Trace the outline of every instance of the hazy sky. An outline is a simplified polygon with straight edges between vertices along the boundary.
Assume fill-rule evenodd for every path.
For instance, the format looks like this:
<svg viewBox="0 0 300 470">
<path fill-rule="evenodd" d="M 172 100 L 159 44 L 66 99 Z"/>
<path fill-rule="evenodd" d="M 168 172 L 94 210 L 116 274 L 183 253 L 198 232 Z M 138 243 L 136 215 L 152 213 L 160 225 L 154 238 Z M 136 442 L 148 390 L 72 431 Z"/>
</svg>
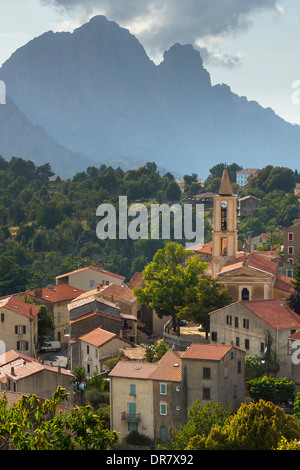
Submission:
<svg viewBox="0 0 300 470">
<path fill-rule="evenodd" d="M 300 0 L 96 0 L 0 0 L 0 66 L 17 49 L 33 38 L 47 31 L 70 31 L 84 23 L 96 14 L 102 14 L 134 34 L 144 47 L 149 57 L 157 64 L 162 60 L 163 52 L 176 42 L 183 44 L 189 43 L 200 50 L 213 84 L 224 83 L 230 86 L 232 91 L 251 100 L 255 100 L 264 107 L 270 107 L 279 115 L 288 121 L 300 124 L 300 93 L 296 96 L 292 84 L 300 88 L 300 62 L 299 58 L 300 32 Z"/>
</svg>

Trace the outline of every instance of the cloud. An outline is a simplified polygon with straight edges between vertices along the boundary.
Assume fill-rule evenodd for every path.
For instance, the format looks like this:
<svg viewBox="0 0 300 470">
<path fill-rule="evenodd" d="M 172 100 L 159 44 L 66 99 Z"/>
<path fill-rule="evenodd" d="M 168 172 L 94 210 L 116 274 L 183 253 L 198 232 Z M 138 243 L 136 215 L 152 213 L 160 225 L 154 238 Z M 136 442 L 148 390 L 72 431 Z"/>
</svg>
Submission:
<svg viewBox="0 0 300 470">
<path fill-rule="evenodd" d="M 193 44 L 194 48 L 202 37 L 219 37 L 247 30 L 251 24 L 251 17 L 255 13 L 267 10 L 278 15 L 281 10 L 277 0 L 41 0 L 42 4 L 49 5 L 65 10 L 71 15 L 79 15 L 87 21 L 95 14 L 103 14 L 110 20 L 117 22 L 121 26 L 127 28 L 139 39 L 151 57 L 157 57 L 176 42 Z M 227 67 L 233 67 L 240 63 L 240 58 L 228 55 L 222 55 L 217 51 L 209 51 L 204 45 L 203 49 L 204 59 L 217 62 Z"/>
</svg>

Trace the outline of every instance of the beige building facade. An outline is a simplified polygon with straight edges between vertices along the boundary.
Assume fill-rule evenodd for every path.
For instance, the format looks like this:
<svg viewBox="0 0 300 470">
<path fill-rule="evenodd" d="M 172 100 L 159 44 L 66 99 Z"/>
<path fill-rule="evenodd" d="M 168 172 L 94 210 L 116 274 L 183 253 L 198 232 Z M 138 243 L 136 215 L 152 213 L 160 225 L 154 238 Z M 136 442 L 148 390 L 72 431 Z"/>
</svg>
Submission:
<svg viewBox="0 0 300 470">
<path fill-rule="evenodd" d="M 3 353 L 12 349 L 28 355 L 28 356 L 35 357 L 36 353 L 36 348 L 38 340 L 38 315 L 40 307 L 26 302 L 16 295 L 13 295 L 0 300 L 0 353 Z"/>
<path fill-rule="evenodd" d="M 188 409 L 198 399 L 202 405 L 211 401 L 219 402 L 236 410 L 244 400 L 244 362 L 245 352 L 231 345 L 227 346 L 201 343 L 194 343 L 185 351 L 168 351 L 157 364 L 140 362 L 120 361 L 110 373 L 111 385 L 111 428 L 120 433 L 121 441 L 130 431 L 135 430 L 146 435 L 155 442 L 164 442 L 172 437 L 172 431 L 187 422 L 188 416 Z"/>
<path fill-rule="evenodd" d="M 103 269 L 99 267 L 92 266 L 88 266 L 71 272 L 60 275 L 56 277 L 56 284 L 58 285 L 62 283 L 64 284 L 68 284 L 84 291 L 88 291 L 97 287 L 101 285 L 108 285 L 111 283 L 122 285 L 125 281 L 125 277 L 120 275 Z"/>
<path fill-rule="evenodd" d="M 270 344 L 272 354 L 279 366 L 279 370 L 275 371 L 277 377 L 286 377 L 290 380 L 293 380 L 292 373 L 292 365 L 291 352 L 289 346 L 289 336 L 293 333 L 300 329 L 300 317 L 277 299 L 266 299 L 268 300 L 250 301 L 239 301 L 228 306 L 210 313 L 210 338 L 212 344 L 232 344 L 241 349 L 245 352 L 247 356 L 255 356 L 265 360 L 269 357 L 266 353 L 266 348 Z"/>
</svg>

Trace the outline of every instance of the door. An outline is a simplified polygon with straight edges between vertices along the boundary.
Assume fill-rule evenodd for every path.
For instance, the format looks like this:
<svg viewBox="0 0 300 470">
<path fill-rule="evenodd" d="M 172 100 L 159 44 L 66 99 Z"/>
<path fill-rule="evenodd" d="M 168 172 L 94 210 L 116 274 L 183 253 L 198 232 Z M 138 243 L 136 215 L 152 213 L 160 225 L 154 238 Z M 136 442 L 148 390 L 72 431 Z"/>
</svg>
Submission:
<svg viewBox="0 0 300 470">
<path fill-rule="evenodd" d="M 128 404 L 129 418 L 132 419 L 136 419 L 136 403 L 134 402 L 129 402 Z"/>
</svg>

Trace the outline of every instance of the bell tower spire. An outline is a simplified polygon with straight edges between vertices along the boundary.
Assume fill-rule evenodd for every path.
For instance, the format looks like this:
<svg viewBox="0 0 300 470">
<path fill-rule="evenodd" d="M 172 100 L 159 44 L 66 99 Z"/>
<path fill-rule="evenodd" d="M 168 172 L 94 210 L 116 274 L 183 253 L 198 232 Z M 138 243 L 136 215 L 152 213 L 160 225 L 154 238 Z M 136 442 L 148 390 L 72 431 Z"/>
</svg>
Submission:
<svg viewBox="0 0 300 470">
<path fill-rule="evenodd" d="M 237 209 L 236 198 L 232 193 L 232 188 L 226 167 L 223 172 L 219 190 L 219 193 L 214 197 L 213 210 L 213 236 L 212 271 L 212 277 L 215 278 L 225 264 L 237 258 Z"/>
</svg>

